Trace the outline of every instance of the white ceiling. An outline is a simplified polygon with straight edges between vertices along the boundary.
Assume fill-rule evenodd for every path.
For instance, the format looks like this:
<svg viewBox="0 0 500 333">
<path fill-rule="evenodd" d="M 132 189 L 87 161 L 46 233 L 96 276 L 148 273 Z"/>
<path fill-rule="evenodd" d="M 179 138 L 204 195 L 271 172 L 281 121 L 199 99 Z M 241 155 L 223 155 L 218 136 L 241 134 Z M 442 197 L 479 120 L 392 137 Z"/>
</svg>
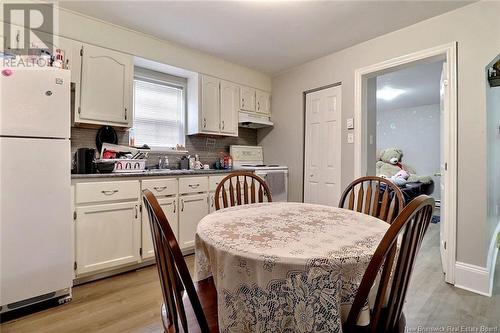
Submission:
<svg viewBox="0 0 500 333">
<path fill-rule="evenodd" d="M 345 48 L 468 4 L 471 1 L 291 1 L 275 1 L 256 0 L 252 1 L 68 1 L 60 2 L 60 6 L 97 18 L 138 31 L 209 53 L 220 58 L 268 73 L 274 74 L 316 58 Z"/>
<path fill-rule="evenodd" d="M 381 99 L 377 99 L 377 110 L 393 110 L 409 108 L 426 105 L 436 104 L 440 104 L 440 83 L 443 61 L 437 61 L 439 62 L 418 64 L 410 67 L 382 75 L 377 77 L 377 92 L 385 87 L 389 87 L 393 89 L 400 89 L 405 92 L 390 101 L 386 101 Z"/>
</svg>

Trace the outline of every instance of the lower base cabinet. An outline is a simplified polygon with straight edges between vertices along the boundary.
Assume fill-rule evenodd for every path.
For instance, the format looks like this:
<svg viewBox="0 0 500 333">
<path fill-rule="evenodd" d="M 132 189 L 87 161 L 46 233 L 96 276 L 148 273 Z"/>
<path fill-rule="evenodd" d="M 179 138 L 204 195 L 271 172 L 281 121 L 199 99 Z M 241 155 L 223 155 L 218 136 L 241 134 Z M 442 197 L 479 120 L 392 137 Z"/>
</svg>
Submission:
<svg viewBox="0 0 500 333">
<path fill-rule="evenodd" d="M 196 194 L 186 195 L 179 197 L 179 231 L 178 240 L 180 248 L 183 249 L 189 248 L 194 246 L 194 238 L 199 221 L 209 212 L 208 199 L 208 193 L 203 193 L 201 194 Z"/>
<path fill-rule="evenodd" d="M 166 216 L 176 238 L 178 239 L 178 207 L 177 196 L 174 197 L 158 198 L 158 202 L 163 210 Z M 149 218 L 147 209 L 142 208 L 142 258 L 146 259 L 154 257 L 154 249 Z"/>
<path fill-rule="evenodd" d="M 108 269 L 127 264 L 135 263 L 140 261 L 141 234 L 141 218 L 139 212 L 139 202 L 126 202 L 124 203 L 115 203 L 77 207 L 76 212 L 75 230 L 76 236 L 76 275 L 79 275 L 100 270 Z"/>
</svg>

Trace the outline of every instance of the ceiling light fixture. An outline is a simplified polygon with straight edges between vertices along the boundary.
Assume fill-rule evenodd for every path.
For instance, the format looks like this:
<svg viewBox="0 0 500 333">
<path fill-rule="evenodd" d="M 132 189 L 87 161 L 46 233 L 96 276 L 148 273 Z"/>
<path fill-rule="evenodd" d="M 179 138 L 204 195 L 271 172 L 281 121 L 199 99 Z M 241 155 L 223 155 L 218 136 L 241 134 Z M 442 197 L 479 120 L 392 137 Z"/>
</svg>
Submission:
<svg viewBox="0 0 500 333">
<path fill-rule="evenodd" d="M 385 86 L 381 89 L 377 90 L 377 91 L 376 95 L 377 99 L 381 99 L 386 101 L 390 101 L 405 93 L 406 91 L 407 90 L 393 88 L 389 86 Z"/>
</svg>

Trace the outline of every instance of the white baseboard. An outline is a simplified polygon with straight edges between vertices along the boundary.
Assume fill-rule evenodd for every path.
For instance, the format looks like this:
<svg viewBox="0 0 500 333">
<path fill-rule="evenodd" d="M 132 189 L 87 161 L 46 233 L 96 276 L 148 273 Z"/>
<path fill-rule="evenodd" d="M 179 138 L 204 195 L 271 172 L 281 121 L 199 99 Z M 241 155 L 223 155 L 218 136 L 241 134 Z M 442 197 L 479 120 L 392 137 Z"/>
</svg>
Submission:
<svg viewBox="0 0 500 333">
<path fill-rule="evenodd" d="M 500 221 L 499 221 L 490 241 L 490 245 L 488 249 L 487 267 L 482 267 L 457 261 L 455 267 L 455 285 L 456 287 L 490 297 L 492 296 L 495 270 L 497 258 L 499 250 L 497 247 L 497 234 L 500 233 Z"/>
<path fill-rule="evenodd" d="M 455 286 L 462 289 L 477 293 L 482 295 L 491 297 L 490 284 L 490 273 L 488 269 L 483 267 L 478 266 L 460 262 L 456 262 L 455 271 Z"/>
</svg>

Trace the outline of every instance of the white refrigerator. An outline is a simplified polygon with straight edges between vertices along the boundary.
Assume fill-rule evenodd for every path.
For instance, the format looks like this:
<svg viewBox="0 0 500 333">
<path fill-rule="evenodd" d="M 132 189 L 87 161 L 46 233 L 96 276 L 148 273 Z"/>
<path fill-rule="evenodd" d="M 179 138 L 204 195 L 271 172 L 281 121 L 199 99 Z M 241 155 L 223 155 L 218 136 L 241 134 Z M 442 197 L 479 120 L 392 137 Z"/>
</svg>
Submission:
<svg viewBox="0 0 500 333">
<path fill-rule="evenodd" d="M 70 146 L 70 71 L 51 68 L 0 68 L 0 243 L 0 313 L 5 312 L 50 299 L 68 300 L 71 296 L 71 290 L 73 275 L 73 253 L 71 203 Z"/>
</svg>

